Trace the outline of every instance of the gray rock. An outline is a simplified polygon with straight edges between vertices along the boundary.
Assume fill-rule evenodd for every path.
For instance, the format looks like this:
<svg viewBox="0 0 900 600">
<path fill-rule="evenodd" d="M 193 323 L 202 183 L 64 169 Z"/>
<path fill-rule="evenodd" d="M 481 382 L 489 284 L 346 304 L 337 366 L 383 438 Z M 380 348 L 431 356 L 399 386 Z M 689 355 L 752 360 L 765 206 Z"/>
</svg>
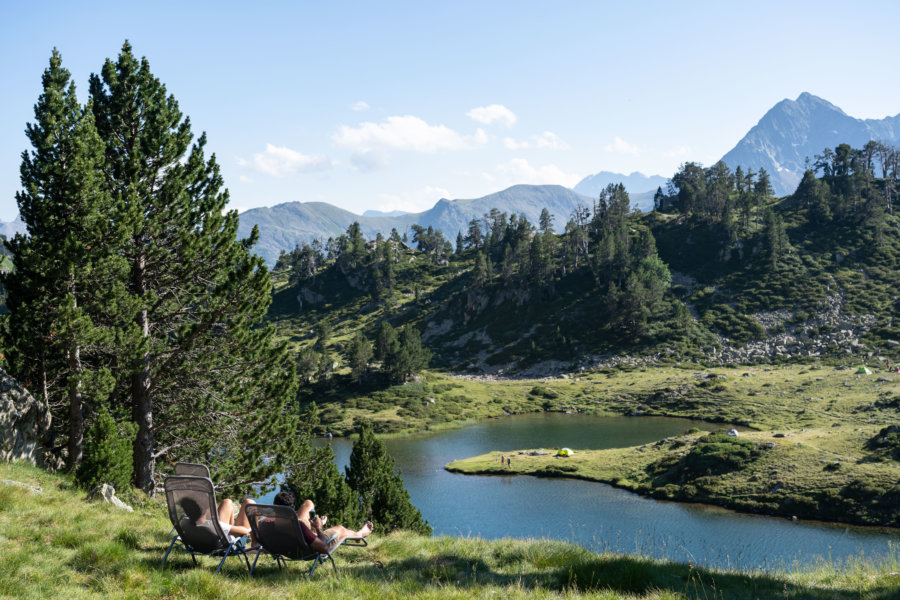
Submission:
<svg viewBox="0 0 900 600">
<path fill-rule="evenodd" d="M 42 488 L 21 482 L 12 480 L 2 479 L 4 480 L 0 480 L 0 484 L 11 486 L 24 488 L 33 494 L 42 494 Z"/>
<path fill-rule="evenodd" d="M 111 504 L 115 507 L 129 512 L 133 512 L 133 508 L 126 504 L 115 496 L 115 490 L 110 484 L 104 484 L 93 489 L 89 494 L 87 500 L 90 501 L 102 501 Z"/>
<path fill-rule="evenodd" d="M 28 391 L 2 369 L 0 369 L 0 460 L 7 462 L 15 460 L 26 462 L 38 466 L 44 466 L 48 461 L 43 443 L 51 423 L 51 413 L 46 403 L 33 397 Z"/>
</svg>

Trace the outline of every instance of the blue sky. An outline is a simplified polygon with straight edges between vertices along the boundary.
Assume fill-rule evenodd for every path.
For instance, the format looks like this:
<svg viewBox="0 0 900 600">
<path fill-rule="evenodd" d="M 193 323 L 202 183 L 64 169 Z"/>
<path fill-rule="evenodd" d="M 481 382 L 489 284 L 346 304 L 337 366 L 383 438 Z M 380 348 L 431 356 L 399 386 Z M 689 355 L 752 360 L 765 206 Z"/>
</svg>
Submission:
<svg viewBox="0 0 900 600">
<path fill-rule="evenodd" d="M 206 131 L 232 195 L 231 206 L 242 209 L 291 201 L 325 201 L 358 213 L 368 210 L 424 210 L 441 198 L 475 198 L 518 183 L 553 183 L 572 186 L 583 177 L 601 170 L 669 175 L 686 159 L 710 164 L 722 157 L 776 102 L 810 91 L 862 119 L 900 114 L 900 78 L 898 74 L 900 3 L 894 2 L 468 2 L 153 2 L 3 2 L 0 14 L 0 220 L 13 219 L 21 152 L 29 146 L 23 132 L 40 91 L 40 77 L 54 45 L 60 50 L 84 100 L 90 73 L 99 72 L 105 58 L 114 58 L 127 38 L 177 99 L 197 132 Z"/>
</svg>

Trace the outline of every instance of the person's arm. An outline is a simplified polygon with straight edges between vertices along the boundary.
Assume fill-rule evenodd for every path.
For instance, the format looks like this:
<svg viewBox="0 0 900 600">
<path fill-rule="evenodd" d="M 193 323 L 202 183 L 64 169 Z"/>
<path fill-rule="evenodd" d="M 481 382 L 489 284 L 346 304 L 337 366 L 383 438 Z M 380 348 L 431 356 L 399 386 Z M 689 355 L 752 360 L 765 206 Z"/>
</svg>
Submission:
<svg viewBox="0 0 900 600">
<path fill-rule="evenodd" d="M 323 538 L 324 534 L 321 527 L 322 523 L 318 517 L 312 521 L 313 529 L 309 529 L 304 522 L 300 521 L 300 525 L 302 532 L 306 538 L 308 546 L 313 550 L 321 554 L 328 554 L 329 550 L 326 541 L 327 540 Z M 310 536 L 305 536 L 308 531 Z M 309 540 L 310 537 L 314 538 Z"/>
</svg>

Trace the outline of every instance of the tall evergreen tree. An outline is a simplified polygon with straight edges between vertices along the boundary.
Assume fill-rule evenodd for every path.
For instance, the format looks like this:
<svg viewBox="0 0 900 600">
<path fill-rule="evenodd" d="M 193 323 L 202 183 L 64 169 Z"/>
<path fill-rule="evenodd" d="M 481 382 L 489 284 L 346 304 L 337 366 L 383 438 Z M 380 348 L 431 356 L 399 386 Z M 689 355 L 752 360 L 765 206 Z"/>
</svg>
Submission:
<svg viewBox="0 0 900 600">
<path fill-rule="evenodd" d="M 295 397 L 296 377 L 285 346 L 273 342 L 273 329 L 259 326 L 271 300 L 271 282 L 261 259 L 248 251 L 259 236 L 256 231 L 246 240 L 237 240 L 238 212 L 225 210 L 228 198 L 215 157 L 205 158 L 205 134 L 193 142 L 189 119 L 184 118 L 175 99 L 151 72 L 147 59 L 137 60 L 126 41 L 116 62 L 107 60 L 100 75 L 91 75 L 90 90 L 97 127 L 106 147 L 106 187 L 118 204 L 113 221 L 127 233 L 120 252 L 129 265 L 127 296 L 138 308 L 121 319 L 128 332 L 118 360 L 122 376 L 116 395 L 129 403 L 138 431 L 134 447 L 135 485 L 148 491 L 153 489 L 156 461 L 186 458 L 208 462 L 216 480 L 233 490 L 244 489 L 283 470 L 304 440 L 296 434 L 296 420 L 288 406 Z"/>
<path fill-rule="evenodd" d="M 86 405 L 107 397 L 112 385 L 111 373 L 101 354 L 113 337 L 110 329 L 100 322 L 106 314 L 118 312 L 111 298 L 123 276 L 123 264 L 109 251 L 116 238 L 107 218 L 112 209 L 110 196 L 103 192 L 99 175 L 103 164 L 103 144 L 96 131 L 92 114 L 80 106 L 68 71 L 61 66 L 61 56 L 54 48 L 49 65 L 43 75 L 43 91 L 35 107 L 35 122 L 28 125 L 25 132 L 34 149 L 22 155 L 21 175 L 22 191 L 15 195 L 29 235 L 17 235 L 7 244 L 13 255 L 13 270 L 2 279 L 8 291 L 9 319 L 7 323 L 5 345 L 13 374 L 41 394 L 54 410 L 54 422 L 65 427 L 68 468 L 75 469 L 81 461 Z"/>
<path fill-rule="evenodd" d="M 330 445 L 325 445 L 312 451 L 308 448 L 303 451 L 301 459 L 285 473 L 284 486 L 292 491 L 298 504 L 307 498 L 313 499 L 319 514 L 327 515 L 332 522 L 349 524 L 358 522 L 361 515 L 358 498 L 336 466 L 334 452 Z M 313 403 L 306 408 L 302 417 L 302 429 L 308 436 L 319 423 L 317 406 Z"/>
<path fill-rule="evenodd" d="M 402 475 L 396 468 L 394 459 L 387 453 L 384 445 L 375 435 L 369 422 L 364 420 L 359 426 L 359 439 L 354 443 L 346 473 L 347 482 L 357 495 L 359 505 L 364 516 L 372 520 L 382 531 L 389 532 L 396 529 L 412 530 L 429 536 L 432 530 L 427 521 L 423 520 L 421 512 L 412 505 L 408 492 L 403 484 Z"/>
<path fill-rule="evenodd" d="M 347 350 L 347 357 L 351 370 L 352 376 L 356 379 L 357 383 L 362 383 L 368 372 L 368 368 L 369 362 L 373 356 L 373 352 L 372 345 L 361 332 L 357 332 L 356 336 L 351 341 Z"/>
</svg>

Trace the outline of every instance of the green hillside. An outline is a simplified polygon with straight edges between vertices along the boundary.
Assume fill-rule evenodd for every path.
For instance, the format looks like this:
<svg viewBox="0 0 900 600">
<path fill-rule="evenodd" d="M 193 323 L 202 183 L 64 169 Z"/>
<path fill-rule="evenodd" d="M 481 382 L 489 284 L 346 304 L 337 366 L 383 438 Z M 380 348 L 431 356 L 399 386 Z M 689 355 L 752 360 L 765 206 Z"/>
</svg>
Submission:
<svg viewBox="0 0 900 600">
<path fill-rule="evenodd" d="M 900 326 L 893 317 L 900 307 L 896 290 L 900 281 L 900 220 L 890 209 L 891 180 L 851 174 L 816 178 L 809 173 L 795 195 L 781 199 L 771 198 L 766 181 L 730 171 L 722 163 L 706 170 L 690 163 L 672 179 L 681 185 L 677 193 L 657 199 L 658 210 L 644 214 L 632 212 L 627 194 L 621 186 L 609 186 L 595 204 L 560 228 L 553 223 L 533 224 L 524 218 L 495 211 L 471 222 L 460 251 L 452 252 L 439 230 L 425 229 L 408 245 L 388 239 L 367 243 L 344 234 L 329 249 L 308 247 L 283 257 L 276 268 L 277 292 L 270 316 L 301 348 L 312 342 L 310 324 L 324 319 L 332 324 L 334 351 L 359 330 L 373 341 L 378 322 L 384 319 L 396 327 L 416 326 L 433 355 L 431 366 L 458 372 L 539 375 L 596 366 L 616 354 L 722 363 L 801 359 L 827 359 L 844 356 L 900 358 Z"/>
</svg>

